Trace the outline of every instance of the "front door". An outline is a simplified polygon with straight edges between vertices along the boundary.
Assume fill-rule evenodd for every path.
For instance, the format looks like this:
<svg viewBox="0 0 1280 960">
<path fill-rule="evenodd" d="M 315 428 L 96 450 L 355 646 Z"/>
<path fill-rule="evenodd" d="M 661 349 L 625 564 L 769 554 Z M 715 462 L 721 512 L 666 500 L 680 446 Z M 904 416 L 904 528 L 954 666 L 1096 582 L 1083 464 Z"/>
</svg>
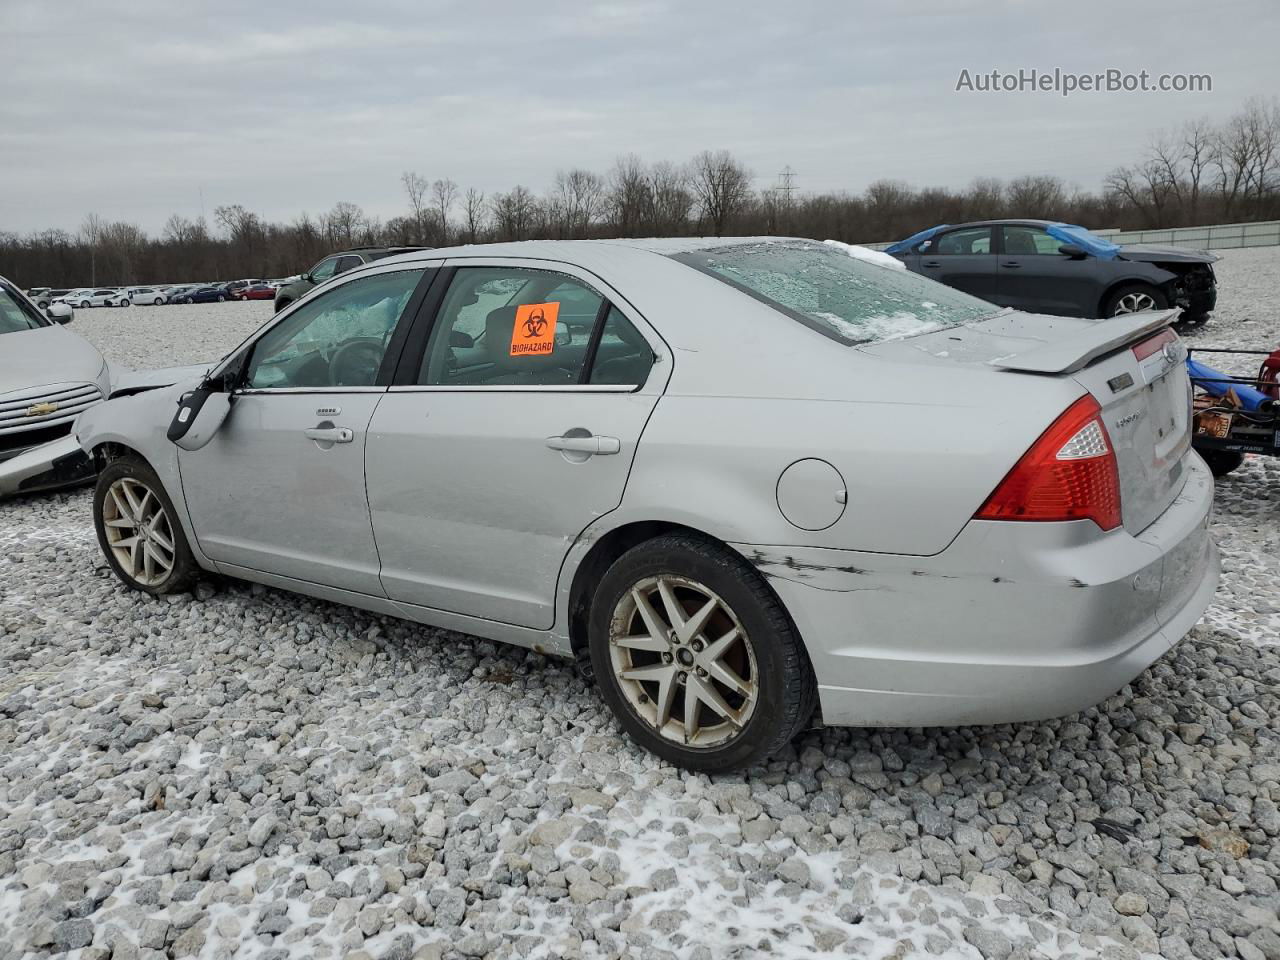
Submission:
<svg viewBox="0 0 1280 960">
<path fill-rule="evenodd" d="M 367 428 L 390 375 L 393 336 L 430 272 L 416 266 L 353 277 L 287 313 L 253 344 L 227 417 L 218 433 L 203 449 L 178 452 L 183 491 L 202 551 L 214 561 L 367 594 L 381 595 L 377 556 L 370 524 L 364 476 Z"/>
<path fill-rule="evenodd" d="M 596 283 L 580 274 L 516 266 L 457 267 L 441 303 L 420 363 L 411 365 L 379 405 L 368 433 L 367 468 L 371 513 L 387 596 L 400 602 L 538 629 L 552 627 L 557 579 L 565 555 L 584 528 L 619 505 L 635 450 L 671 365 L 655 363 L 654 345 Z"/>
</svg>

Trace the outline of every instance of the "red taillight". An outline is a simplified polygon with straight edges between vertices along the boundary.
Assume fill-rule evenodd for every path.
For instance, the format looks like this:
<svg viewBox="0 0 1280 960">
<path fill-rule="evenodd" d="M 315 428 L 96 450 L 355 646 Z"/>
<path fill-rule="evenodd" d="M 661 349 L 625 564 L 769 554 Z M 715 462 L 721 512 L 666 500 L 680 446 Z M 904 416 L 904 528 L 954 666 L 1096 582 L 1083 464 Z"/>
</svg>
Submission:
<svg viewBox="0 0 1280 960">
<path fill-rule="evenodd" d="M 1092 396 L 1086 395 L 1069 407 L 1030 448 L 1001 482 L 975 516 L 979 519 L 1034 521 L 1063 521 L 1091 519 L 1105 532 L 1121 525 L 1121 503 L 1117 463 L 1098 405 Z"/>
</svg>

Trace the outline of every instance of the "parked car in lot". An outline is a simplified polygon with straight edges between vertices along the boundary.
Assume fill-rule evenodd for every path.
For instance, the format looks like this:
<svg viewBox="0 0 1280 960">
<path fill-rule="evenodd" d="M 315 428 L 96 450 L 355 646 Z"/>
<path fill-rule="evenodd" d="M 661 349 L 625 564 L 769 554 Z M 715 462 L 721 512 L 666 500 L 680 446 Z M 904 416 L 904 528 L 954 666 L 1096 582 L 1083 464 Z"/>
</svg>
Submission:
<svg viewBox="0 0 1280 960">
<path fill-rule="evenodd" d="M 113 288 L 86 288 L 73 291 L 60 298 L 56 302 L 65 302 L 76 308 L 84 309 L 94 307 L 128 305 L 127 298 L 121 291 Z"/>
<path fill-rule="evenodd" d="M 166 303 L 172 304 L 183 302 L 183 297 L 189 292 L 198 288 L 198 285 L 185 284 L 171 286 L 166 292 Z"/>
<path fill-rule="evenodd" d="M 1211 264 L 1219 258 L 1209 252 L 1170 247 L 1116 245 L 1079 226 L 1040 220 L 1001 220 L 932 227 L 885 249 L 905 262 L 908 269 L 1000 305 L 1033 312 L 1089 318 L 1108 317 L 1140 311 L 1180 307 L 1186 321 L 1204 322 L 1216 304 L 1216 279 Z"/>
<path fill-rule="evenodd" d="M 244 300 L 271 300 L 275 298 L 276 288 L 264 282 L 258 282 L 247 286 L 239 288 L 233 295 L 235 299 Z"/>
<path fill-rule="evenodd" d="M 1115 692 L 1183 636 L 1208 604 L 1217 580 L 1218 556 L 1207 530 L 1213 479 L 1189 445 L 1188 377 L 1170 311 L 1133 314 L 1105 324 L 1019 313 L 809 240 L 743 239 L 517 243 L 427 251 L 369 264 L 340 276 L 266 325 L 201 378 L 98 406 L 78 421 L 76 438 L 102 469 L 93 503 L 98 539 L 111 568 L 127 586 L 157 595 L 187 589 L 204 569 L 581 660 L 627 733 L 659 756 L 697 770 L 731 770 L 766 758 L 819 713 L 827 725 L 921 726 L 1010 722 L 1074 713 Z"/>
<path fill-rule="evenodd" d="M 275 307 L 276 313 L 308 293 L 315 286 L 335 276 L 367 263 L 395 255 L 427 249 L 423 247 L 401 246 L 397 247 L 362 247 L 331 254 L 294 280 L 278 288 L 275 295 Z"/>
<path fill-rule="evenodd" d="M 102 356 L 90 343 L 63 326 L 72 319 L 72 308 L 66 303 L 52 303 L 44 313 L 5 279 L 0 277 L 0 494 L 25 493 L 84 481 L 92 475 L 90 459 L 74 444 L 59 457 L 43 458 L 38 451 L 45 445 L 69 436 L 73 422 L 80 413 L 104 400 L 109 389 L 108 368 Z"/>
<path fill-rule="evenodd" d="M 40 293 L 32 292 L 28 297 L 42 310 L 47 309 L 53 302 L 64 298 L 74 290 L 68 288 L 39 288 Z"/>
<path fill-rule="evenodd" d="M 131 303 L 142 305 L 160 305 L 166 303 L 166 295 L 160 287 L 132 287 L 123 292 L 125 296 Z"/>
<path fill-rule="evenodd" d="M 194 303 L 225 302 L 231 298 L 224 284 L 190 287 L 180 294 L 174 302 L 190 304 Z"/>
</svg>

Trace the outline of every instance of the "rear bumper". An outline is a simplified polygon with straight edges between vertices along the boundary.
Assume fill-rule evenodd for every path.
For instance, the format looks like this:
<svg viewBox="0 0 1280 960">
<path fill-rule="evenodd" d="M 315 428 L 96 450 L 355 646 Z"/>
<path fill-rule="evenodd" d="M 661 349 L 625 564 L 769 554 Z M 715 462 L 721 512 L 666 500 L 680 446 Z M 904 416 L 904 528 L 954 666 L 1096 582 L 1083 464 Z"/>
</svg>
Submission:
<svg viewBox="0 0 1280 960">
<path fill-rule="evenodd" d="M 32 448 L 0 463 L 0 497 L 5 497 L 71 486 L 86 482 L 94 476 L 93 461 L 79 446 L 73 433 L 63 438 Z"/>
<path fill-rule="evenodd" d="M 1167 511 L 1137 537 L 1118 530 L 1101 536 L 1090 522 L 1036 524 L 972 521 L 946 551 L 928 559 L 819 549 L 738 547 L 768 578 L 796 622 L 818 679 L 824 723 L 832 725 L 907 726 L 982 724 L 1035 720 L 1078 712 L 1116 692 L 1181 639 L 1201 615 L 1217 588 L 1218 552 L 1207 532 L 1213 492 L 1212 479 L 1198 455 L 1188 454 L 1185 488 Z"/>
</svg>

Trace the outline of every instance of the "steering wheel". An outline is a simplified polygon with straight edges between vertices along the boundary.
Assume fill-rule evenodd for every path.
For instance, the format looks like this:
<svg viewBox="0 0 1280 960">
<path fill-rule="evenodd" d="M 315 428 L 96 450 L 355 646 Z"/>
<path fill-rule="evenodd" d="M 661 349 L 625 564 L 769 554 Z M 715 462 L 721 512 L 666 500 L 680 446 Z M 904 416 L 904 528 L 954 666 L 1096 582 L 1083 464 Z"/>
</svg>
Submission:
<svg viewBox="0 0 1280 960">
<path fill-rule="evenodd" d="M 328 361 L 329 373 L 330 386 L 371 386 L 375 384 L 384 353 L 384 344 L 382 338 L 360 338 L 348 341 L 333 352 Z"/>
</svg>

